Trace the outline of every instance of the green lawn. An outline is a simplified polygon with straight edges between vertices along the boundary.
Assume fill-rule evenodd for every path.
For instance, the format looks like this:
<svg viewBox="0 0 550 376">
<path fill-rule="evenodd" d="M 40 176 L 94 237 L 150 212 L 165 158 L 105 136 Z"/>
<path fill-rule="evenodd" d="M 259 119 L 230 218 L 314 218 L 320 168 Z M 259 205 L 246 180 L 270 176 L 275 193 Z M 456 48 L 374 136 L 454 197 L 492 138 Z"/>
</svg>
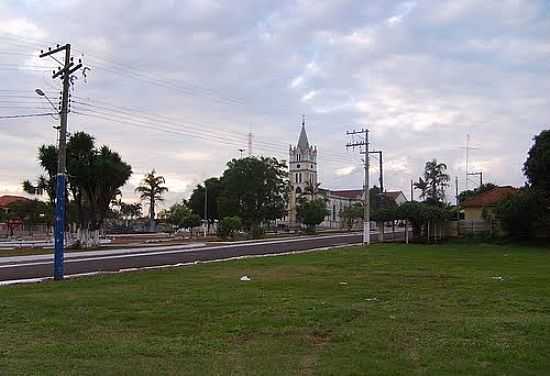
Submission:
<svg viewBox="0 0 550 376">
<path fill-rule="evenodd" d="M 442 246 L 408 245 L 374 245 L 368 250 L 352 248 L 316 253 L 215 263 L 168 270 L 140 272 L 51 283 L 0 288 L 0 375 L 208 375 L 519 375 L 550 375 L 550 248 L 455 244 Z M 253 281 L 240 282 L 241 275 L 249 275 Z"/>
</svg>

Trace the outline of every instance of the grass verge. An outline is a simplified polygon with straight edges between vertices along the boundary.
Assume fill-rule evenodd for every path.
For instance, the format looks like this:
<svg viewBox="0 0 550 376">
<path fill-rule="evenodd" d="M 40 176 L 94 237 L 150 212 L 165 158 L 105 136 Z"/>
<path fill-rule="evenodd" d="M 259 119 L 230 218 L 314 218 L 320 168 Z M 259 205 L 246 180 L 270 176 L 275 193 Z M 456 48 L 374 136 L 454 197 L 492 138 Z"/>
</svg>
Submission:
<svg viewBox="0 0 550 376">
<path fill-rule="evenodd" d="M 546 375 L 550 365 L 550 251 L 535 246 L 450 244 L 436 246 L 387 244 L 370 246 L 368 252 L 358 247 L 315 253 L 224 262 L 170 270 L 139 272 L 34 285 L 0 288 L 0 375 L 113 375 L 190 374 L 309 375 L 387 374 L 398 375 L 492 375 L 497 374 Z M 245 282 L 239 280 L 246 274 L 253 280 Z"/>
</svg>

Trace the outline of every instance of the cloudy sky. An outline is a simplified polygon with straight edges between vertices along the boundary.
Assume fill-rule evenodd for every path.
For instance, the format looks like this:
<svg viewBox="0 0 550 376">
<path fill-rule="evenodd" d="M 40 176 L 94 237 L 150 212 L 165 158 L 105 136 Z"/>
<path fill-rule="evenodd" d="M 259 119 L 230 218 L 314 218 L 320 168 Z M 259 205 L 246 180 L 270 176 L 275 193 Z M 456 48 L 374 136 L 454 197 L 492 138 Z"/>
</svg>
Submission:
<svg viewBox="0 0 550 376">
<path fill-rule="evenodd" d="M 522 166 L 534 135 L 550 126 L 550 2 L 545 0 L 421 0 L 413 1 L 363 0 L 229 1 L 207 0 L 108 1 L 60 0 L 0 0 L 0 116 L 49 112 L 48 103 L 33 92 L 39 87 L 57 103 L 60 82 L 51 79 L 51 70 L 59 65 L 54 60 L 37 58 L 40 49 L 59 43 L 72 43 L 74 53 L 91 69 L 74 81 L 69 131 L 83 130 L 94 135 L 99 144 L 108 144 L 133 166 L 134 174 L 124 191 L 126 200 L 134 200 L 133 190 L 145 172 L 154 168 L 166 178 L 170 191 L 168 203 L 188 196 L 193 187 L 207 177 L 220 175 L 227 160 L 240 156 L 239 148 L 248 148 L 248 133 L 253 134 L 253 154 L 273 155 L 287 160 L 288 145 L 297 141 L 302 113 L 306 116 L 309 141 L 319 147 L 320 180 L 325 188 L 360 188 L 363 180 L 359 152 L 346 152 L 347 130 L 369 128 L 374 149 L 384 150 L 386 189 L 402 189 L 409 196 L 409 181 L 421 175 L 425 161 L 434 157 L 448 164 L 450 173 L 465 188 L 466 139 L 470 134 L 470 171 L 483 171 L 484 180 L 503 185 L 523 185 Z M 42 143 L 56 143 L 55 120 L 48 117 L 0 119 L 0 194 L 19 194 L 22 180 L 40 175 L 35 154 Z"/>
</svg>

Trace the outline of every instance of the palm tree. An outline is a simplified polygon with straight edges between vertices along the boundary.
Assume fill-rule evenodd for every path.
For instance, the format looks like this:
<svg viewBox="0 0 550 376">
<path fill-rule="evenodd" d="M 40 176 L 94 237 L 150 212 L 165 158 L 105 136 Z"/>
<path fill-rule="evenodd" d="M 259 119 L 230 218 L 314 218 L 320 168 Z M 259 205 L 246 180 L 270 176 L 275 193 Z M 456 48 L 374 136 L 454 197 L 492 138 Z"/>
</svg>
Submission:
<svg viewBox="0 0 550 376">
<path fill-rule="evenodd" d="M 448 185 L 450 178 L 448 174 L 446 174 L 447 166 L 445 163 L 440 163 L 435 159 L 426 162 L 425 166 L 424 177 L 419 178 L 418 182 L 414 184 L 415 188 L 422 190 L 421 197 L 434 203 L 438 203 L 444 200 L 445 196 L 445 189 Z"/>
<path fill-rule="evenodd" d="M 146 174 L 140 186 L 139 186 L 134 190 L 138 193 L 140 193 L 140 198 L 144 201 L 148 201 L 149 205 L 149 215 L 150 225 L 151 231 L 154 231 L 155 223 L 155 203 L 158 201 L 164 201 L 162 195 L 169 190 L 164 186 L 165 182 L 165 178 L 162 176 L 155 176 L 156 172 L 154 168 L 150 173 Z"/>
</svg>

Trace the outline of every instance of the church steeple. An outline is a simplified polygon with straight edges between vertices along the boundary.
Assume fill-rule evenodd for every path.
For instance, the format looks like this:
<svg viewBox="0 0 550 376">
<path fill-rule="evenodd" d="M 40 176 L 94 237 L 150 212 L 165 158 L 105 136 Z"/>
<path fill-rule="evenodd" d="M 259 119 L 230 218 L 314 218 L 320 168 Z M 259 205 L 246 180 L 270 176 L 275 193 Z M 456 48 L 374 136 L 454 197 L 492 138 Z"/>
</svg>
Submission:
<svg viewBox="0 0 550 376">
<path fill-rule="evenodd" d="M 296 146 L 289 145 L 289 183 L 292 188 L 289 193 L 288 212 L 289 223 L 296 223 L 297 209 L 297 201 L 309 186 L 317 187 L 317 148 L 310 145 L 305 127 L 305 116 L 303 116 L 299 138 Z"/>
<path fill-rule="evenodd" d="M 303 152 L 304 152 L 309 149 L 309 143 L 307 135 L 305 128 L 305 116 L 303 116 L 302 119 L 302 125 L 300 134 L 297 146 Z"/>
</svg>

